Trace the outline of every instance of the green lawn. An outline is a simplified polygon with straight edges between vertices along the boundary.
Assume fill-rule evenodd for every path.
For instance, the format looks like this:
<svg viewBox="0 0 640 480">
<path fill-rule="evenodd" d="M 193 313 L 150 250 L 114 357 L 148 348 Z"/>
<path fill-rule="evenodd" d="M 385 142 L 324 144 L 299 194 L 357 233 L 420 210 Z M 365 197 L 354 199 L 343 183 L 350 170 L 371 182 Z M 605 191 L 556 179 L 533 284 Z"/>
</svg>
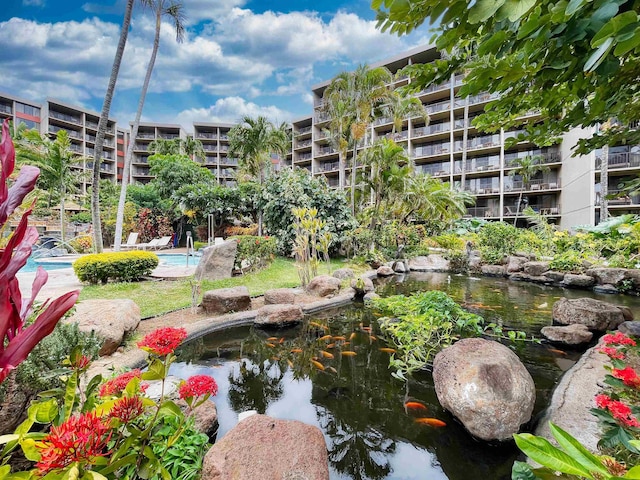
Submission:
<svg viewBox="0 0 640 480">
<path fill-rule="evenodd" d="M 87 286 L 82 289 L 80 300 L 93 299 L 110 299 L 125 298 L 132 299 L 140 306 L 142 318 L 147 318 L 191 306 L 191 296 L 192 288 L 188 279 L 178 281 L 147 281 L 131 283 L 112 283 L 105 285 L 99 285 Z M 218 281 L 203 281 L 201 291 L 242 285 L 246 286 L 252 296 L 259 296 L 269 289 L 294 287 L 300 284 L 294 260 L 278 257 L 268 267 L 257 272 Z M 347 266 L 356 270 L 365 271 L 364 267 L 348 265 L 339 260 L 331 260 L 331 270 Z M 318 274 L 328 274 L 327 268 L 324 264 L 319 267 Z"/>
</svg>

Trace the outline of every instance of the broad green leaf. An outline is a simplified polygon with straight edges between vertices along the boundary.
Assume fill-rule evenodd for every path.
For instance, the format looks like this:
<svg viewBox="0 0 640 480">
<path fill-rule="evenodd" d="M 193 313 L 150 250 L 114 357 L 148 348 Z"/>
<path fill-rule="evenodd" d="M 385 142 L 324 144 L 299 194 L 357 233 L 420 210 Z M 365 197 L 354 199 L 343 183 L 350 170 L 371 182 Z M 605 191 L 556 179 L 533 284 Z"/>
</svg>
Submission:
<svg viewBox="0 0 640 480">
<path fill-rule="evenodd" d="M 64 421 L 68 420 L 71 416 L 76 400 L 76 393 L 78 381 L 78 372 L 74 371 L 69 378 L 66 383 L 64 409 Z"/>
<path fill-rule="evenodd" d="M 394 20 L 404 20 L 408 14 L 410 10 L 410 5 L 409 0 L 394 0 L 389 10 L 389 19 L 393 21 Z"/>
<path fill-rule="evenodd" d="M 512 22 L 516 22 L 530 10 L 536 4 L 536 0 L 507 0 L 505 4 L 501 10 L 506 10 L 506 17 Z"/>
<path fill-rule="evenodd" d="M 379 10 L 382 5 L 383 0 L 372 0 L 371 4 L 371 8 L 374 10 Z"/>
<path fill-rule="evenodd" d="M 165 401 L 161 406 L 158 413 L 158 417 L 182 417 L 183 415 L 182 411 L 174 402 L 170 401 Z"/>
<path fill-rule="evenodd" d="M 514 438 L 517 445 L 526 455 L 534 461 L 542 465 L 563 473 L 575 475 L 581 475 L 589 479 L 593 478 L 587 469 L 581 465 L 571 457 L 559 449 L 554 446 L 546 439 L 529 434 L 514 434 Z"/>
<path fill-rule="evenodd" d="M 549 425 L 551 432 L 558 442 L 561 448 L 572 457 L 586 467 L 587 467 L 590 472 L 599 472 L 604 474 L 608 474 L 608 471 L 598 458 L 590 452 L 577 440 L 564 430 L 550 422 Z"/>
<path fill-rule="evenodd" d="M 577 11 L 585 4 L 587 0 L 570 0 L 570 1 L 565 10 L 565 15 L 567 16 L 571 16 Z"/>
<path fill-rule="evenodd" d="M 68 470 L 66 475 L 61 478 L 64 480 L 78 480 L 79 478 L 79 468 L 77 464 L 75 464 Z"/>
<path fill-rule="evenodd" d="M 596 51 L 594 51 L 585 64 L 583 68 L 584 72 L 595 70 L 600 64 L 604 59 L 610 50 L 613 44 L 614 39 L 610 37 L 604 41 Z"/>
<path fill-rule="evenodd" d="M 499 8 L 503 6 L 506 0 L 478 0 L 471 8 L 469 11 L 468 21 L 472 24 L 483 22 L 489 18 L 497 12 Z"/>
<path fill-rule="evenodd" d="M 512 475 L 511 480 L 536 480 L 536 477 L 532 470 L 533 470 L 531 466 L 524 462 L 517 461 L 513 463 L 512 471 Z"/>
<path fill-rule="evenodd" d="M 86 471 L 82 478 L 85 479 L 90 480 L 88 479 L 95 480 L 107 480 L 107 477 L 106 477 L 102 475 L 97 472 L 91 470 L 87 470 L 89 471 Z"/>
<path fill-rule="evenodd" d="M 640 479 L 640 465 L 638 465 L 633 467 L 625 474 L 623 478 L 631 479 L 636 480 Z"/>
<path fill-rule="evenodd" d="M 137 458 L 137 454 L 130 454 L 113 463 L 105 468 L 98 471 L 103 475 L 107 475 L 114 472 L 127 465 L 131 464 L 135 462 Z"/>
<path fill-rule="evenodd" d="M 7 434 L 5 435 L 1 435 L 0 438 L 0 444 L 3 444 L 20 439 L 20 435 L 14 434 Z"/>
<path fill-rule="evenodd" d="M 640 46 L 640 27 L 635 32 L 634 36 L 627 40 L 618 42 L 614 50 L 614 55 L 618 56 L 622 56 L 633 50 L 639 46 Z"/>
<path fill-rule="evenodd" d="M 142 379 L 147 380 L 162 380 L 166 377 L 166 373 L 164 363 L 158 359 L 154 359 L 149 366 L 147 371 L 142 374 Z"/>
<path fill-rule="evenodd" d="M 0 478 L 4 478 L 11 472 L 11 468 L 9 465 L 5 465 L 1 467 L 0 468 Z"/>
<path fill-rule="evenodd" d="M 492 53 L 497 52 L 502 44 L 507 38 L 507 33 L 504 31 L 498 31 L 488 39 L 480 44 L 478 48 L 478 54 L 482 56 Z"/>
<path fill-rule="evenodd" d="M 28 412 L 28 418 L 33 422 L 43 424 L 51 423 L 58 413 L 58 407 L 56 399 L 49 399 L 49 400 L 37 402 L 29 407 Z"/>
<path fill-rule="evenodd" d="M 27 459 L 36 462 L 40 460 L 41 458 L 40 450 L 36 446 L 36 441 L 32 438 L 26 438 L 22 440 L 21 439 L 20 444 L 24 454 Z"/>
<path fill-rule="evenodd" d="M 629 443 L 631 445 L 635 448 L 640 450 L 640 440 L 630 440 Z"/>
</svg>

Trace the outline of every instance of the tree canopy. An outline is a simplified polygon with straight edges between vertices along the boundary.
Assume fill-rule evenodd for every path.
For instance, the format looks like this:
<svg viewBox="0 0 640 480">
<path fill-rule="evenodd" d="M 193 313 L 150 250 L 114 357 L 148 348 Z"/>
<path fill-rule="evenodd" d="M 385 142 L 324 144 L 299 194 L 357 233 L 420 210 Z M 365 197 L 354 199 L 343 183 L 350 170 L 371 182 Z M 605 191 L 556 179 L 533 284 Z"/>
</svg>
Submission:
<svg viewBox="0 0 640 480">
<path fill-rule="evenodd" d="M 405 69 L 415 81 L 409 86 L 417 91 L 432 82 L 445 80 L 454 72 L 466 71 L 466 78 L 459 94 L 466 96 L 485 92 L 498 93 L 500 97 L 488 105 L 484 114 L 475 119 L 474 125 L 488 131 L 515 126 L 522 122 L 517 118 L 533 110 L 540 111 L 543 121 L 526 125 L 526 133 L 514 142 L 526 137 L 541 145 L 553 143 L 557 136 L 575 127 L 591 127 L 615 118 L 616 127 L 579 142 L 578 152 L 583 153 L 606 144 L 640 142 L 640 131 L 632 127 L 640 115 L 638 93 L 640 86 L 640 25 L 637 0 L 478 0 L 470 5 L 467 0 L 372 0 L 372 6 L 378 13 L 378 25 L 382 30 L 405 34 L 426 23 L 435 25 L 433 42 L 442 53 L 442 58 L 432 64 L 413 65 Z"/>
<path fill-rule="evenodd" d="M 162 198 L 170 198 L 174 192 L 184 185 L 200 183 L 215 182 L 214 177 L 212 173 L 187 157 L 178 155 L 153 155 L 149 157 L 150 174 L 156 177 L 153 182 L 158 194 Z"/>
</svg>

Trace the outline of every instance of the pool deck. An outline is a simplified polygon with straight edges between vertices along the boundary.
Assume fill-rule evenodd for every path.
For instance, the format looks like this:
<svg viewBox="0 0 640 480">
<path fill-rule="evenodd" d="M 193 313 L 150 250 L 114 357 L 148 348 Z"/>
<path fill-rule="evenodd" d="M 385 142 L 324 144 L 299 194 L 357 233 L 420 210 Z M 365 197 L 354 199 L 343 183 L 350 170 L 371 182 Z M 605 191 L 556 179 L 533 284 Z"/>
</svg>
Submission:
<svg viewBox="0 0 640 480">
<path fill-rule="evenodd" d="M 49 271 L 48 272 L 48 280 L 42 288 L 36 298 L 39 301 L 43 301 L 56 298 L 68 292 L 75 290 L 81 290 L 84 284 L 79 281 L 72 268 L 63 268 Z M 177 280 L 190 277 L 195 273 L 196 265 L 187 267 L 159 266 L 153 271 L 151 277 L 157 280 Z M 35 276 L 35 272 L 25 272 L 16 274 L 22 292 L 24 297 L 30 296 L 32 286 Z M 61 257 L 52 257 L 44 259 L 38 259 L 38 262 L 47 263 L 67 263 L 80 257 L 80 255 L 69 255 Z M 158 253 L 186 254 L 186 248 L 176 248 L 169 250 L 164 250 Z"/>
</svg>

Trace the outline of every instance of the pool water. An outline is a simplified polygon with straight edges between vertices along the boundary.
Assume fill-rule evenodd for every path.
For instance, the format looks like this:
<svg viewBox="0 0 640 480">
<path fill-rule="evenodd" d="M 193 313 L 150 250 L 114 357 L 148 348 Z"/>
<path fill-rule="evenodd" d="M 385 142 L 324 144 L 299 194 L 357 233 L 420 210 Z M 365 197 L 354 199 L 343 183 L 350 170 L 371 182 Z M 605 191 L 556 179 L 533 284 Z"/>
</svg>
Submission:
<svg viewBox="0 0 640 480">
<path fill-rule="evenodd" d="M 216 402 L 220 424 L 218 438 L 223 437 L 237 422 L 238 413 L 251 409 L 282 419 L 295 419 L 318 427 L 323 431 L 329 452 L 330 475 L 332 479 L 398 479 L 506 480 L 511 478 L 511 466 L 520 454 L 512 443 L 493 445 L 475 440 L 437 401 L 430 371 L 418 372 L 406 383 L 393 378 L 388 367 L 389 354 L 379 349 L 387 346 L 370 311 L 360 303 L 307 318 L 303 325 L 279 330 L 263 330 L 250 327 L 233 329 L 203 337 L 184 346 L 179 353 L 179 362 L 173 365 L 171 373 L 183 378 L 200 373 L 212 375 L 220 387 Z M 433 289 L 444 290 L 468 309 L 492 321 L 537 335 L 541 327 L 551 323 L 551 307 L 558 298 L 588 296 L 626 305 L 640 315 L 640 299 L 626 296 L 607 296 L 495 279 L 429 273 L 390 278 L 379 285 L 378 292 L 387 295 Z M 530 431 L 536 418 L 548 403 L 554 386 L 560 377 L 581 356 L 577 351 L 561 352 L 545 344 L 525 343 L 511 346 L 522 359 L 535 381 L 537 392 L 534 419 L 525 429 Z M 428 411 L 418 415 L 440 419 L 447 424 L 442 428 L 433 428 L 415 423 L 416 412 L 404 409 L 407 400 L 423 402 Z M 329 348 L 320 338 L 328 334 L 344 338 L 351 344 L 341 348 L 357 352 L 355 356 L 341 356 L 339 345 Z M 311 362 L 313 356 L 318 358 L 324 371 Z M 362 327 L 371 326 L 375 341 Z M 325 357 L 321 349 L 334 357 Z"/>
<path fill-rule="evenodd" d="M 157 253 L 160 261 L 160 266 L 168 266 L 187 267 L 187 254 L 179 254 Z M 188 256 L 188 266 L 197 266 L 201 256 Z"/>
</svg>

